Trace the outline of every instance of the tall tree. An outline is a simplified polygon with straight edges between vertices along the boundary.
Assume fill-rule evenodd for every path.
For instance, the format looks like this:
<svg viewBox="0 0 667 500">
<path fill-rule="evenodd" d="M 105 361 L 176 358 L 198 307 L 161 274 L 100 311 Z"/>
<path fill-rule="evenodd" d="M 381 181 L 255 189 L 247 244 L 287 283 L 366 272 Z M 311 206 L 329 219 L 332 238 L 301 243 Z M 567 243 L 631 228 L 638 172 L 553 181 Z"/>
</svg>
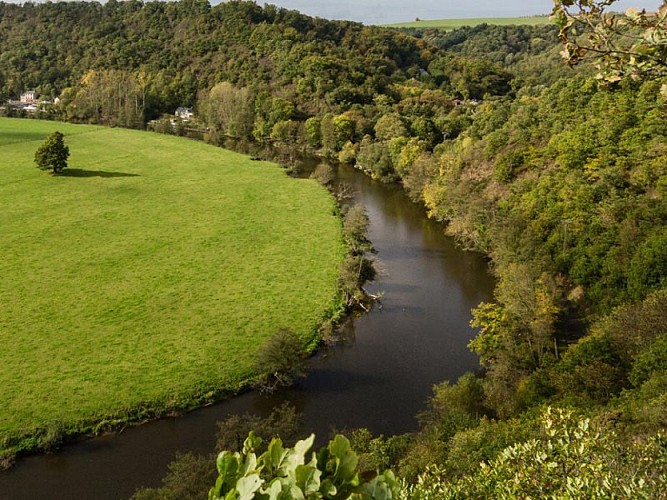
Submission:
<svg viewBox="0 0 667 500">
<path fill-rule="evenodd" d="M 79 118 L 87 119 L 96 122 L 113 126 L 140 127 L 143 123 L 143 115 L 145 96 L 145 75 L 121 70 L 91 70 L 86 73 L 81 81 L 81 88 L 75 98 L 73 103 Z"/>
<path fill-rule="evenodd" d="M 53 174 L 57 174 L 61 173 L 63 169 L 67 167 L 67 160 L 69 156 L 69 148 L 64 143 L 64 135 L 58 131 L 54 131 L 38 149 L 35 154 L 35 162 L 38 168 L 45 170 L 52 170 Z"/>
<path fill-rule="evenodd" d="M 217 136 L 222 137 L 226 136 L 241 139 L 251 139 L 255 117 L 254 112 L 254 96 L 248 88 L 237 88 L 229 82 L 222 82 L 217 84 L 209 91 L 201 92 L 198 102 L 198 109 L 203 120 Z"/>
</svg>

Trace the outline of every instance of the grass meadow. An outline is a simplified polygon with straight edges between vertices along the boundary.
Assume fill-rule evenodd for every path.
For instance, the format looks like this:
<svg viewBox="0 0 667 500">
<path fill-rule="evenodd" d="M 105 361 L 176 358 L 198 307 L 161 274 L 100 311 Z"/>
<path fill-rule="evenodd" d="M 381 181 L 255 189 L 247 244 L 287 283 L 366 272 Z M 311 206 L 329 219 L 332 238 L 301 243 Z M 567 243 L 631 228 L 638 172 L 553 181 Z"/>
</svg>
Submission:
<svg viewBox="0 0 667 500">
<path fill-rule="evenodd" d="M 49 122 L 0 118 L 0 409 L 0 454 L 45 446 L 62 435 L 101 431 L 128 420 L 136 420 L 206 402 L 226 391 L 236 391 L 254 378 L 253 365 L 257 349 L 281 326 L 295 330 L 306 345 L 314 343 L 318 323 L 336 306 L 338 267 L 344 255 L 340 221 L 334 214 L 334 201 L 315 181 L 290 179 L 280 167 L 191 140 L 145 132 Z M 33 155 L 46 136 L 56 129 L 63 132 L 71 154 L 68 169 L 59 177 L 35 168 Z"/>
<path fill-rule="evenodd" d="M 454 30 L 466 26 L 471 27 L 483 24 L 507 26 L 510 25 L 544 25 L 549 24 L 549 16 L 534 16 L 507 18 L 469 18 L 451 19 L 429 20 L 422 20 L 410 22 L 391 24 L 387 27 L 406 28 L 433 28 L 445 30 Z"/>
</svg>

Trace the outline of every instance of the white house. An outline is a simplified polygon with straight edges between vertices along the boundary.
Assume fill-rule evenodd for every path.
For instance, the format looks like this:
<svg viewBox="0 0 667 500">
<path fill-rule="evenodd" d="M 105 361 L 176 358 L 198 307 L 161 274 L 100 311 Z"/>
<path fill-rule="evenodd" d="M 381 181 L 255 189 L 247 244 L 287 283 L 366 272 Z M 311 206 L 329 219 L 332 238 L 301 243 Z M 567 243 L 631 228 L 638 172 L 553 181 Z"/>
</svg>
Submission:
<svg viewBox="0 0 667 500">
<path fill-rule="evenodd" d="M 28 104 L 36 102 L 38 97 L 38 93 L 32 89 L 21 94 L 20 98 L 20 102 L 22 103 L 26 103 Z"/>
<path fill-rule="evenodd" d="M 194 114 L 192 108 L 180 107 L 178 107 L 175 112 L 175 116 L 179 118 L 184 121 L 188 121 L 194 118 Z"/>
</svg>

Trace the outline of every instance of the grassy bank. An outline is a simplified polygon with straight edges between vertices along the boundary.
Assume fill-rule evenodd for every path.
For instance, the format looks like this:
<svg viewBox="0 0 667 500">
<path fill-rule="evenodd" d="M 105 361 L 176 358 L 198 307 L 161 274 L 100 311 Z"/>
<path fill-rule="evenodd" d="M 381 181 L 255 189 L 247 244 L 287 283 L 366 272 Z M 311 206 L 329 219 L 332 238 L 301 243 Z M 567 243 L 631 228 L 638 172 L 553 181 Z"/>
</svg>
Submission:
<svg viewBox="0 0 667 500">
<path fill-rule="evenodd" d="M 503 17 L 497 18 L 468 18 L 450 19 L 428 20 L 421 20 L 410 22 L 390 24 L 388 27 L 404 28 L 433 28 L 445 30 L 454 30 L 466 26 L 470 27 L 482 24 L 497 25 L 505 26 L 512 25 L 528 25 L 532 26 L 541 25 L 545 25 L 550 22 L 548 16 L 528 16 L 524 17 L 517 17 L 507 18 Z"/>
<path fill-rule="evenodd" d="M 280 326 L 295 330 L 305 345 L 313 343 L 316 326 L 330 312 L 336 299 L 338 268 L 344 254 L 340 220 L 334 216 L 334 201 L 315 181 L 289 179 L 279 167 L 197 142 L 143 132 L 27 120 L 0 119 L 0 381 L 0 453 L 45 446 L 60 436 L 101 430 L 129 419 L 139 419 L 204 402 L 224 391 L 236 391 L 254 378 L 253 367 L 256 351 Z M 57 129 L 64 133 L 71 152 L 70 168 L 57 178 L 36 169 L 33 162 L 34 152 L 48 134 Z"/>
</svg>

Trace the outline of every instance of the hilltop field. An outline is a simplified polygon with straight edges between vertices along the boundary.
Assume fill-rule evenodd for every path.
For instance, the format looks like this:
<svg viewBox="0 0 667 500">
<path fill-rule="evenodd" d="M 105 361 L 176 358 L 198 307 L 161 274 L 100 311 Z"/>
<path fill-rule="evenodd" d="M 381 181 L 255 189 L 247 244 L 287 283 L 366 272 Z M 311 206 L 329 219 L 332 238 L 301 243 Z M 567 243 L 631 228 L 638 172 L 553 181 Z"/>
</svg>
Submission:
<svg viewBox="0 0 667 500">
<path fill-rule="evenodd" d="M 433 28 L 445 30 L 452 30 L 464 27 L 471 27 L 483 24 L 505 26 L 519 26 L 523 25 L 536 26 L 549 24 L 549 16 L 525 16 L 527 17 L 499 18 L 468 18 L 450 19 L 428 20 L 418 20 L 412 22 L 398 23 L 387 25 L 387 27 L 406 28 Z"/>
<path fill-rule="evenodd" d="M 333 199 L 315 181 L 290 179 L 278 165 L 258 161 L 199 142 L 145 132 L 48 122 L 0 118 L 0 381 L 0 455 L 47 445 L 65 435 L 102 431 L 126 421 L 140 419 L 206 402 L 226 391 L 237 391 L 254 379 L 255 351 L 282 326 L 297 332 L 306 347 L 314 344 L 318 325 L 336 307 L 338 269 L 345 252 Z M 38 170 L 33 163 L 34 152 L 54 129 L 63 132 L 71 153 L 69 167 L 60 177 Z"/>
</svg>

